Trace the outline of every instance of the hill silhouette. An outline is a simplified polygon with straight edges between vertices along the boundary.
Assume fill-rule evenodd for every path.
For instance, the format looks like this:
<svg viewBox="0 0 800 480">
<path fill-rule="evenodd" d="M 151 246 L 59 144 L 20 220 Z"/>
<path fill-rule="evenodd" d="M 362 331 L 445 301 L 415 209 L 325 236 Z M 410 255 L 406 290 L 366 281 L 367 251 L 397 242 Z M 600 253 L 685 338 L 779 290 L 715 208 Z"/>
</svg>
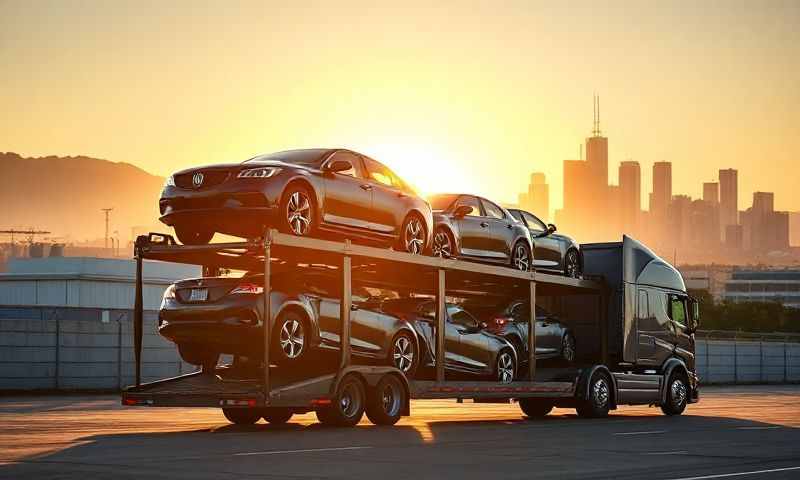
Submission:
<svg viewBox="0 0 800 480">
<path fill-rule="evenodd" d="M 104 234 L 104 215 L 100 208 L 113 207 L 109 230 L 119 232 L 119 237 L 124 243 L 131 235 L 131 228 L 135 226 L 152 226 L 158 224 L 158 201 L 164 178 L 150 174 L 139 168 L 129 164 L 82 156 L 57 157 L 53 156 L 27 158 L 11 152 L 5 153 L 0 152 L 0 229 L 11 227 L 35 227 L 53 232 L 53 236 L 65 237 L 72 241 L 101 238 Z"/>
</svg>

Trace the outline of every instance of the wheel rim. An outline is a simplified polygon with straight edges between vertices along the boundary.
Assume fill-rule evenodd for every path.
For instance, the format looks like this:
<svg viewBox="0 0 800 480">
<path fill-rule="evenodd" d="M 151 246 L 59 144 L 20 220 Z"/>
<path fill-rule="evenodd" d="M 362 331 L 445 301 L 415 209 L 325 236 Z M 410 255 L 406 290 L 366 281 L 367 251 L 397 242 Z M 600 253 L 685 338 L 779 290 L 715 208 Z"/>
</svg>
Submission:
<svg viewBox="0 0 800 480">
<path fill-rule="evenodd" d="M 399 336 L 395 342 L 393 348 L 393 359 L 395 366 L 403 372 L 407 373 L 413 365 L 414 357 L 414 349 L 410 340 L 404 336 Z"/>
<path fill-rule="evenodd" d="M 592 390 L 593 400 L 596 407 L 603 408 L 607 405 L 609 397 L 609 389 L 605 379 L 600 379 L 595 382 Z"/>
<path fill-rule="evenodd" d="M 435 256 L 447 258 L 451 257 L 453 253 L 453 248 L 452 244 L 450 240 L 450 236 L 444 231 L 439 230 L 434 237 L 433 251 L 433 255 Z"/>
<path fill-rule="evenodd" d="M 514 254 L 514 266 L 518 269 L 522 271 L 528 271 L 530 266 L 530 261 L 528 252 L 524 244 L 520 243 L 515 247 Z"/>
<path fill-rule="evenodd" d="M 575 278 L 579 277 L 579 270 L 576 252 L 572 251 L 567 253 L 566 264 L 566 272 L 567 276 Z"/>
<path fill-rule="evenodd" d="M 385 384 L 381 392 L 381 403 L 384 413 L 390 417 L 398 414 L 401 406 L 401 393 L 397 384 L 390 381 Z"/>
<path fill-rule="evenodd" d="M 680 408 L 686 399 L 686 386 L 682 380 L 676 379 L 671 385 L 670 389 L 671 393 L 672 405 L 676 408 Z"/>
<path fill-rule="evenodd" d="M 498 361 L 498 380 L 502 383 L 509 383 L 513 381 L 514 371 L 514 366 L 513 359 L 508 352 L 504 352 L 499 355 Z"/>
<path fill-rule="evenodd" d="M 301 236 L 306 235 L 309 231 L 311 223 L 311 204 L 307 195 L 301 191 L 296 191 L 291 194 L 287 203 L 287 221 L 290 228 L 295 235 Z"/>
<path fill-rule="evenodd" d="M 361 402 L 360 391 L 359 393 L 357 386 L 351 382 L 345 385 L 342 391 L 339 402 L 341 411 L 344 416 L 350 418 L 357 414 L 360 408 Z"/>
<path fill-rule="evenodd" d="M 404 235 L 405 250 L 409 253 L 414 254 L 421 254 L 425 243 L 425 230 L 420 219 L 413 215 L 407 223 Z"/>
<path fill-rule="evenodd" d="M 575 353 L 574 342 L 571 336 L 567 335 L 564 337 L 563 352 L 563 356 L 566 360 L 570 362 L 574 360 Z"/>
<path fill-rule="evenodd" d="M 294 359 L 298 358 L 302 353 L 304 345 L 304 335 L 302 323 L 294 319 L 290 319 L 283 324 L 280 335 L 280 346 L 287 358 Z"/>
</svg>

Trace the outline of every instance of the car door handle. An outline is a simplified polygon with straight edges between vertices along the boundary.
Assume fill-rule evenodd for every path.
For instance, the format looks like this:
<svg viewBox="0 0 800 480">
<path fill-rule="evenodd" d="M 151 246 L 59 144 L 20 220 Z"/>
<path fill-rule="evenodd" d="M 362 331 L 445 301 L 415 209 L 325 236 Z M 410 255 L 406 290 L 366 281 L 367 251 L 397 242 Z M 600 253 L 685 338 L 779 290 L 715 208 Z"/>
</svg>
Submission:
<svg viewBox="0 0 800 480">
<path fill-rule="evenodd" d="M 511 229 L 513 228 L 513 225 L 511 224 L 506 224 L 506 228 Z"/>
<path fill-rule="evenodd" d="M 360 188 L 366 191 L 369 191 L 373 189 L 373 188 L 371 185 L 367 184 L 363 184 L 359 186 L 361 187 Z"/>
<path fill-rule="evenodd" d="M 397 195 L 400 198 L 404 198 L 409 196 L 406 193 L 402 192 L 398 192 Z"/>
<path fill-rule="evenodd" d="M 482 228 L 485 228 L 489 226 L 490 225 L 486 222 L 481 222 L 480 225 Z"/>
<path fill-rule="evenodd" d="M 350 306 L 351 311 L 355 311 L 359 310 L 359 306 L 357 305 L 351 304 L 351 308 Z"/>
</svg>

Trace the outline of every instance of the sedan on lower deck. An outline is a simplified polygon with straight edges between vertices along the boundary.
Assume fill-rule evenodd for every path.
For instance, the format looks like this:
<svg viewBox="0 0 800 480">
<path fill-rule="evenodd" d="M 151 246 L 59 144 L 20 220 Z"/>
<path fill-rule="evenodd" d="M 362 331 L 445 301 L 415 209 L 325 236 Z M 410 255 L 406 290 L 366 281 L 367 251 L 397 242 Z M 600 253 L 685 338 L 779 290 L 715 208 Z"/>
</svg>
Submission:
<svg viewBox="0 0 800 480">
<path fill-rule="evenodd" d="M 429 198 L 434 218 L 433 254 L 442 257 L 454 257 L 481 262 L 507 265 L 519 270 L 528 271 L 532 266 L 532 244 L 529 231 L 525 226 L 514 219 L 510 212 L 490 200 L 470 194 L 437 194 Z"/>
</svg>

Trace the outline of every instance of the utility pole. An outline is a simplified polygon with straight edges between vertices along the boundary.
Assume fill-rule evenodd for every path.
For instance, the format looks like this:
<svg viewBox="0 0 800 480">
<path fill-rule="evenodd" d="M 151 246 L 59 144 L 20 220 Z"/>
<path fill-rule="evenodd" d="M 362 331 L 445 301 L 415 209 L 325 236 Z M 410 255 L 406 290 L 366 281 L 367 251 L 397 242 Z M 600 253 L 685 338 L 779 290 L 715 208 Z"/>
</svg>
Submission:
<svg viewBox="0 0 800 480">
<path fill-rule="evenodd" d="M 101 209 L 105 214 L 105 234 L 104 245 L 106 249 L 108 248 L 109 234 L 109 219 L 111 211 L 113 211 L 113 208 L 103 208 Z"/>
</svg>

